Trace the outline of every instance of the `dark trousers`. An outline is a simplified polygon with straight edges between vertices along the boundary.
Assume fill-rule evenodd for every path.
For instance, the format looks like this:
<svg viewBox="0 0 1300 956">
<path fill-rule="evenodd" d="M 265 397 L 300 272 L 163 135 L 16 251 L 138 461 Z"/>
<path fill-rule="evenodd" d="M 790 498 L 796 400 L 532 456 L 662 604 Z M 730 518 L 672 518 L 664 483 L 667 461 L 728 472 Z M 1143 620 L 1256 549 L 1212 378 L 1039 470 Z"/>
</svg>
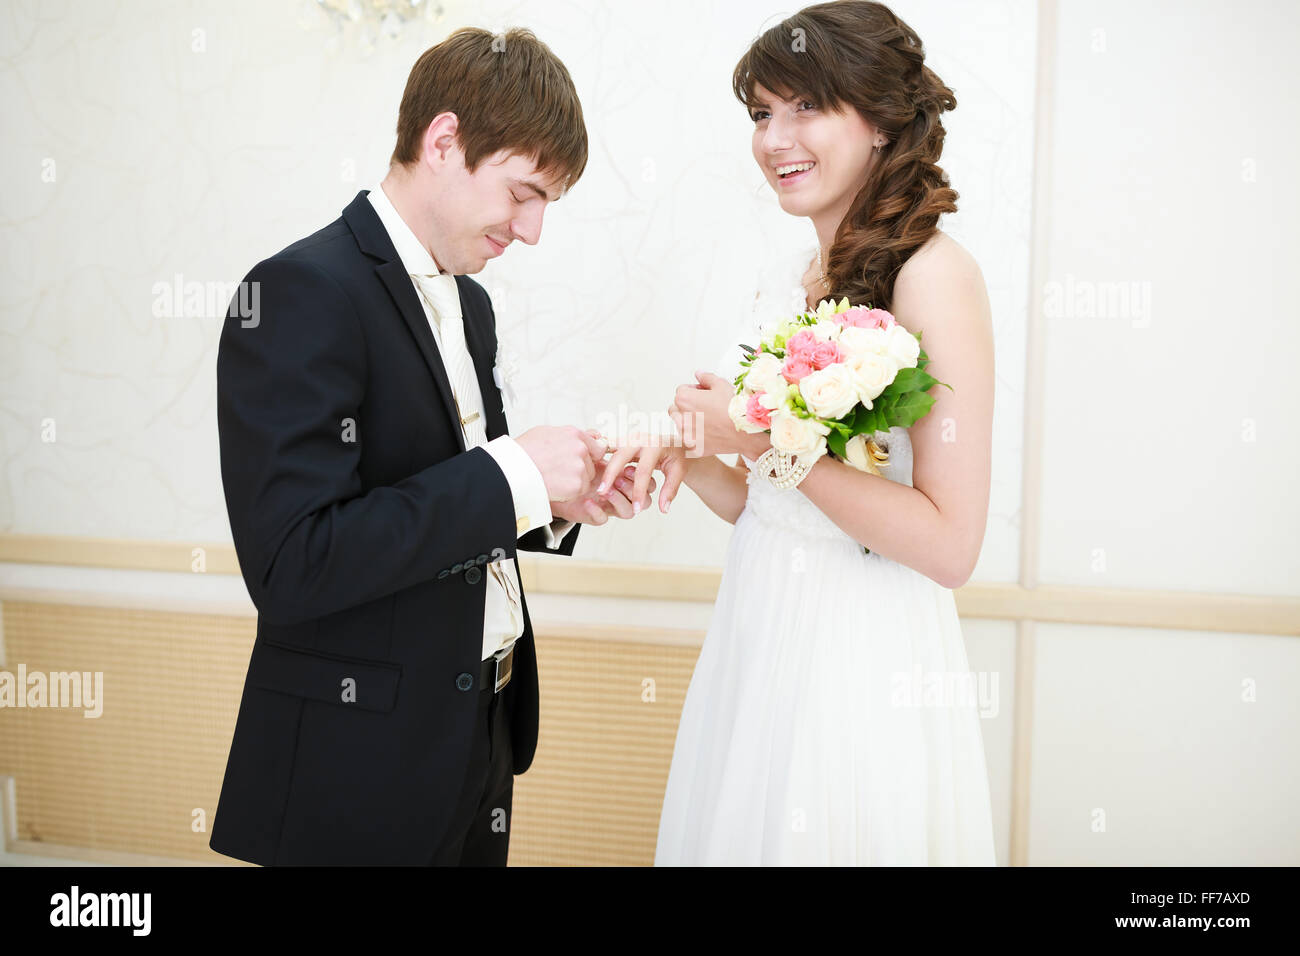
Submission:
<svg viewBox="0 0 1300 956">
<path fill-rule="evenodd" d="M 507 861 L 513 792 L 512 754 L 508 715 L 505 710 L 503 694 L 494 694 L 490 682 L 484 682 L 478 691 L 478 702 L 471 756 L 459 802 L 448 831 L 430 863 L 436 866 L 505 866 Z"/>
</svg>

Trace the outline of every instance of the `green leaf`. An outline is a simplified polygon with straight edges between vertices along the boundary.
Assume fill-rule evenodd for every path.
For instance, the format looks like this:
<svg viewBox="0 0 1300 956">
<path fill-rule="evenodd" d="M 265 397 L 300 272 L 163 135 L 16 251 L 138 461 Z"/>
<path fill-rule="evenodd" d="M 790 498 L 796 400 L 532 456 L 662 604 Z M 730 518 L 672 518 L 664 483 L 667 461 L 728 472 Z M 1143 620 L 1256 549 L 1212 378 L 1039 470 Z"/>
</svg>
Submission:
<svg viewBox="0 0 1300 956">
<path fill-rule="evenodd" d="M 917 368 L 923 369 L 929 364 L 930 360 L 927 354 L 923 348 L 919 349 Z"/>
<path fill-rule="evenodd" d="M 873 409 L 877 426 L 877 430 L 883 430 L 888 427 L 887 422 L 892 418 L 895 405 L 902 395 L 898 393 L 883 393 L 873 401 Z"/>
<path fill-rule="evenodd" d="M 854 425 L 854 434 L 871 434 L 878 430 L 878 406 L 874 402 L 872 410 L 861 406 L 855 416 Z"/>
<path fill-rule="evenodd" d="M 934 403 L 935 399 L 931 396 L 923 392 L 910 392 L 900 398 L 892 410 L 893 423 L 898 426 L 909 427 L 926 414 Z"/>
<path fill-rule="evenodd" d="M 913 391 L 927 391 L 937 383 L 936 379 L 919 368 L 906 368 L 899 370 L 890 388 L 897 394 L 902 394 Z"/>
<path fill-rule="evenodd" d="M 845 459 L 846 444 L 849 436 L 837 430 L 832 430 L 832 432 L 826 436 L 828 450 L 837 457 L 841 459 Z"/>
</svg>

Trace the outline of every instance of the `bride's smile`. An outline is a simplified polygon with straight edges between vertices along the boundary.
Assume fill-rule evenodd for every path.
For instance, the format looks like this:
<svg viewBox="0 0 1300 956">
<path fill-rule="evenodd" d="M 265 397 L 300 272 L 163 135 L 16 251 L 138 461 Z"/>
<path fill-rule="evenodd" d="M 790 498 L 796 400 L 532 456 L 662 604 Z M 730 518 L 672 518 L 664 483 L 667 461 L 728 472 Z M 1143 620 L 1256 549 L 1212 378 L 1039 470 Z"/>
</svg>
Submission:
<svg viewBox="0 0 1300 956">
<path fill-rule="evenodd" d="M 753 156 L 786 213 L 837 224 L 866 180 L 876 156 L 873 147 L 882 135 L 854 109 L 839 110 L 820 106 L 807 94 L 792 93 L 783 99 L 759 83 L 755 83 L 754 104 L 749 113 L 754 123 L 752 146 Z"/>
</svg>

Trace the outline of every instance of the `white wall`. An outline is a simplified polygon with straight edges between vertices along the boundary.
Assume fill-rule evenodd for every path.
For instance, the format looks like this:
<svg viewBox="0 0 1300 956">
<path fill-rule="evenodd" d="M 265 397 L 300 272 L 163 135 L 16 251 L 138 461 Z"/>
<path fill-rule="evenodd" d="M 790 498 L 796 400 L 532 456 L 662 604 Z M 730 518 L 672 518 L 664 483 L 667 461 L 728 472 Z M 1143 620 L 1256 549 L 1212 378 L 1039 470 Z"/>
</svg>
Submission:
<svg viewBox="0 0 1300 956">
<path fill-rule="evenodd" d="M 1292 492 L 1300 457 L 1295 361 L 1300 352 L 1300 318 L 1288 273 L 1300 250 L 1293 223 L 1300 201 L 1294 170 L 1300 135 L 1293 117 L 1300 94 L 1300 7 L 1286 2 L 1124 2 L 1059 3 L 1052 108 L 1050 230 L 1043 236 L 1045 285 L 1034 292 L 1044 325 L 1046 387 L 1042 403 L 1027 412 L 1043 416 L 1041 584 L 1300 596 L 1300 506 Z M 1300 861 L 1300 709 L 1291 690 L 1300 680 L 1300 642 L 1295 637 L 1039 624 L 1037 634 L 1028 860 L 1040 864 L 1295 864 Z"/>
<path fill-rule="evenodd" d="M 1300 253 L 1294 218 L 1300 206 L 1295 169 L 1300 140 L 1295 114 L 1300 87 L 1294 52 L 1300 39 L 1300 5 L 1257 0 L 1228 7 L 1206 0 L 1169 4 L 1115 2 L 1061 3 L 1054 112 L 1052 227 L 1047 239 L 1048 280 L 1059 283 L 1063 300 L 1056 309 L 1051 289 L 1040 290 L 1048 329 L 1046 362 L 1045 429 L 1042 577 L 1054 583 L 1263 594 L 1300 594 L 1300 551 L 1289 541 L 1300 528 L 1300 502 L 1292 493 L 1300 460 L 1295 363 L 1300 354 L 1300 314 L 1288 272 Z M 1087 308 L 1089 289 L 1135 287 L 1146 308 Z"/>
<path fill-rule="evenodd" d="M 675 389 L 740 338 L 759 276 L 811 239 L 811 226 L 781 213 L 750 157 L 749 120 L 730 92 L 730 71 L 752 37 L 785 12 L 779 4 L 675 2 L 648 8 L 594 2 L 447 4 L 448 19 L 364 56 L 350 43 L 328 54 L 326 33 L 301 29 L 297 5 L 256 2 L 135 3 L 42 13 L 11 12 L 3 55 L 15 57 L 0 83 L 6 138 L 0 333 L 5 339 L 0 427 L 7 469 L 0 496 L 0 527 L 15 532 L 229 542 L 215 430 L 215 355 L 224 303 L 209 317 L 155 318 L 155 282 L 236 282 L 259 260 L 334 219 L 355 194 L 383 177 L 406 75 L 419 53 L 459 25 L 530 26 L 568 64 L 583 101 L 591 148 L 587 171 L 575 190 L 547 212 L 541 244 L 517 245 L 479 276 L 493 295 L 502 336 L 516 352 L 538 358 L 521 375 L 512 429 L 543 423 L 594 425 L 631 413 L 664 413 Z M 977 253 L 989 279 L 999 334 L 998 442 L 989 533 L 979 577 L 1006 580 L 1015 576 L 1020 414 L 1032 121 L 1033 7 L 1026 0 L 953 7 L 935 2 L 899 5 L 930 45 L 932 62 L 957 93 L 947 167 L 963 199 L 945 227 Z M 720 564 L 729 528 L 686 494 L 668 519 L 656 513 L 582 536 L 580 558 L 675 564 Z M 54 418 L 57 442 L 41 441 L 41 422 Z M 46 159 L 54 160 L 55 183 L 41 181 Z"/>
<path fill-rule="evenodd" d="M 587 115 L 592 159 L 576 191 L 548 211 L 541 244 L 515 247 L 479 277 L 494 295 L 503 338 L 545 360 L 523 370 L 513 429 L 665 408 L 675 386 L 737 339 L 758 280 L 810 237 L 810 226 L 782 215 L 750 159 L 748 121 L 729 93 L 730 70 L 750 38 L 797 6 L 746 2 L 635 4 L 568 2 L 448 4 L 448 20 L 365 55 L 300 26 L 301 7 L 248 1 L 134 2 L 0 10 L 0 107 L 5 135 L 0 225 L 0 532 L 229 542 L 218 468 L 214 366 L 221 315 L 155 318 L 153 284 L 163 281 L 237 282 L 255 262 L 325 224 L 384 172 L 405 75 L 420 52 L 458 25 L 530 26 L 570 65 Z M 1300 507 L 1288 493 L 1297 469 L 1297 311 L 1285 276 L 1298 251 L 1294 232 L 1298 11 L 1291 3 L 1048 2 L 1051 115 L 1034 113 L 1040 8 L 1029 0 L 899 0 L 894 7 L 925 39 L 931 65 L 957 93 L 943 163 L 962 199 L 942 226 L 977 255 L 990 289 L 998 347 L 993 492 L 977 582 L 1015 582 L 1025 571 L 1044 584 L 1298 596 Z M 1300 863 L 1300 767 L 1294 745 L 1300 717 L 1288 691 L 1300 677 L 1300 642 L 1288 637 L 1039 624 L 1035 662 L 1028 829 L 1030 863 Z M 720 563 L 729 528 L 684 494 L 668 518 L 654 514 L 582 535 L 578 558 L 690 565 Z M 1008 859 L 1014 627 L 993 621 L 966 623 L 971 668 L 999 673 L 1001 713 L 984 725 L 1002 862 Z M 0 584 L 187 593 L 229 601 L 232 582 L 112 571 L 6 566 Z M 1019 564 L 1024 416 L 1042 423 L 1039 563 Z M 1026 328 L 1042 319 L 1044 391 L 1025 396 Z M 553 615 L 606 614 L 597 602 L 538 595 Z M 1033 233 L 1033 177 L 1047 177 L 1046 231 Z M 1128 305 L 1088 306 L 1087 296 L 1125 287 L 1137 293 Z M 1034 130 L 1050 127 L 1044 166 L 1034 169 Z M 58 441 L 40 441 L 45 418 L 55 419 Z"/>
</svg>

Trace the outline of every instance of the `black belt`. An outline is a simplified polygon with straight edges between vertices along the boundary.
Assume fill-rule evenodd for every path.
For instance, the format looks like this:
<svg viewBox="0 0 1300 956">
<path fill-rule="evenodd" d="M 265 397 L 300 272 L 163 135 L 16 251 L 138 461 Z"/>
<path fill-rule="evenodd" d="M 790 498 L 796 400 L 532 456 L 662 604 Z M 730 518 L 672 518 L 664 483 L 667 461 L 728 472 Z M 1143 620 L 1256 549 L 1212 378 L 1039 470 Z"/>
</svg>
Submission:
<svg viewBox="0 0 1300 956">
<path fill-rule="evenodd" d="M 480 673 L 480 689 L 494 688 L 494 693 L 499 693 L 509 682 L 511 678 L 514 645 L 512 644 L 507 650 L 498 652 L 482 661 Z"/>
</svg>

